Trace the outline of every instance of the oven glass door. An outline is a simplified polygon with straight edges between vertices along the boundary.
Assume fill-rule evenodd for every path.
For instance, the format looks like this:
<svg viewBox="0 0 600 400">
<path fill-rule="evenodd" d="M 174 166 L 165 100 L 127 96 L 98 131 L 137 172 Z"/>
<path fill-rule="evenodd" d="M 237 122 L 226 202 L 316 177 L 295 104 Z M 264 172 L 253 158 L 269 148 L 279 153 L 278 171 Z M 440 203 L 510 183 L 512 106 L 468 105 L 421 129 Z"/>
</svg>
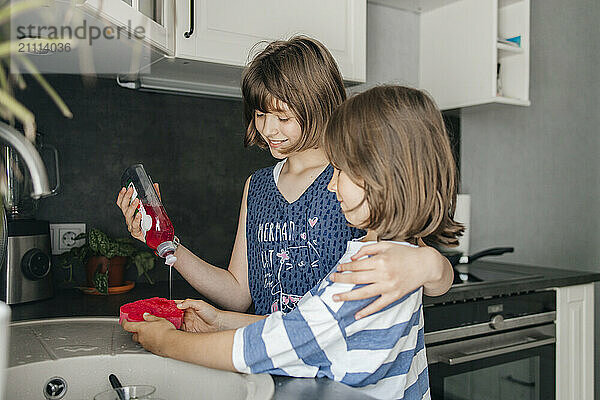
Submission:
<svg viewBox="0 0 600 400">
<path fill-rule="evenodd" d="M 498 400 L 511 399 L 534 400 L 555 400 L 555 344 L 548 344 L 543 346 L 465 362 L 454 365 L 450 365 L 440 362 L 429 365 L 429 371 L 432 400 Z"/>
</svg>

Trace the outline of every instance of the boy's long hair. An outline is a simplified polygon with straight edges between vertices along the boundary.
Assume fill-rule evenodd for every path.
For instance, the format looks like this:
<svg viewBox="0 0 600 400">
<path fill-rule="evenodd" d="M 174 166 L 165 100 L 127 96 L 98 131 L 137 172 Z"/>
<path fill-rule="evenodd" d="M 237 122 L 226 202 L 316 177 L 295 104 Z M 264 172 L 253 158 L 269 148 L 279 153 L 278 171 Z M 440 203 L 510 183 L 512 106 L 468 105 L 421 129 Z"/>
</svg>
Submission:
<svg viewBox="0 0 600 400">
<path fill-rule="evenodd" d="M 257 131 L 254 120 L 255 109 L 264 112 L 281 111 L 280 102 L 286 103 L 300 124 L 302 131 L 302 137 L 297 144 L 286 150 L 286 154 L 318 147 L 328 119 L 334 109 L 347 98 L 342 78 L 336 63 L 329 51 L 317 40 L 304 36 L 295 36 L 288 40 L 272 42 L 251 61 L 242 74 L 242 89 L 244 109 L 244 116 L 247 128 L 244 142 L 245 146 L 256 145 L 262 148 L 269 147 Z"/>
<path fill-rule="evenodd" d="M 432 99 L 422 91 L 400 86 L 379 86 L 346 100 L 330 117 L 323 139 L 323 146 L 332 164 L 349 175 L 352 180 L 364 188 L 366 200 L 370 210 L 370 218 L 358 228 L 375 230 L 379 239 L 407 240 L 413 242 L 418 238 L 448 246 L 456 245 L 465 227 L 453 220 L 455 208 L 457 187 L 457 173 L 448 137 L 441 114 Z"/>
</svg>

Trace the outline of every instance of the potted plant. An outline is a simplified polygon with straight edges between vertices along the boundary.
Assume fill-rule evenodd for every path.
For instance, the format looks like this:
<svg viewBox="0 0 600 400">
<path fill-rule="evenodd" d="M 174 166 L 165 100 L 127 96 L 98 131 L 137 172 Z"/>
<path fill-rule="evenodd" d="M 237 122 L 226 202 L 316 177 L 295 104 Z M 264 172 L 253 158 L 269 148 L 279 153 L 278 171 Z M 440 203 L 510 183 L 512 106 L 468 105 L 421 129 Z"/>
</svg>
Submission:
<svg viewBox="0 0 600 400">
<path fill-rule="evenodd" d="M 69 271 L 68 281 L 73 281 L 73 267 L 78 265 L 86 267 L 86 274 L 88 285 L 94 287 L 100 294 L 108 294 L 108 287 L 123 285 L 124 270 L 129 261 L 136 266 L 138 277 L 144 274 L 150 283 L 154 283 L 147 272 L 154 268 L 155 257 L 150 251 L 138 249 L 131 238 L 124 238 L 114 239 L 98 229 L 94 228 L 90 230 L 88 234 L 79 234 L 75 240 L 86 238 L 86 243 L 79 247 L 75 247 L 58 256 L 58 263 L 60 267 Z"/>
</svg>

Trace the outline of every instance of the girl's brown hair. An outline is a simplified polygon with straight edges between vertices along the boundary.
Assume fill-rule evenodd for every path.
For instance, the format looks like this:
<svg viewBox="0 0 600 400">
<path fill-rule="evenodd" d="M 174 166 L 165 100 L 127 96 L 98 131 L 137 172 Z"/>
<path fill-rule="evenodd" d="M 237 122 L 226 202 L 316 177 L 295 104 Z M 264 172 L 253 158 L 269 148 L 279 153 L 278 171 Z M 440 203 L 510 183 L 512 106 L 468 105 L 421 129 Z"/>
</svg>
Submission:
<svg viewBox="0 0 600 400">
<path fill-rule="evenodd" d="M 318 147 L 328 119 L 335 108 L 345 100 L 346 96 L 342 78 L 336 63 L 329 51 L 317 40 L 304 36 L 296 36 L 286 41 L 273 41 L 252 60 L 242 74 L 242 89 L 245 121 L 247 128 L 244 142 L 245 146 L 256 145 L 262 148 L 268 148 L 267 144 L 257 131 L 254 120 L 255 109 L 265 112 L 281 111 L 280 102 L 286 103 L 300 124 L 302 131 L 301 141 L 285 151 L 289 153 Z"/>
<path fill-rule="evenodd" d="M 457 173 L 448 137 L 441 114 L 432 99 L 422 91 L 400 86 L 379 86 L 346 100 L 330 117 L 323 139 L 323 146 L 332 164 L 344 172 L 365 190 L 365 198 L 370 210 L 370 218 L 358 228 L 375 230 L 379 239 L 415 240 L 421 238 L 431 242 L 446 245 L 456 245 L 464 227 L 453 220 L 455 208 L 457 187 Z"/>
</svg>

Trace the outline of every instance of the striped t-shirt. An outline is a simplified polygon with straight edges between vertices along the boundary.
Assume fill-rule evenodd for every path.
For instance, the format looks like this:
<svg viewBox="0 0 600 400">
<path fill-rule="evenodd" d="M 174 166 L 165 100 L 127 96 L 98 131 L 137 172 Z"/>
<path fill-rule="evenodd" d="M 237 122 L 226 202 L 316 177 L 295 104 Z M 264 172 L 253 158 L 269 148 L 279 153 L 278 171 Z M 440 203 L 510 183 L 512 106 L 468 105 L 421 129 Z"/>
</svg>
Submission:
<svg viewBox="0 0 600 400">
<path fill-rule="evenodd" d="M 266 373 L 298 377 L 326 377 L 353 386 L 376 398 L 387 399 L 430 399 L 429 383 L 424 340 L 422 301 L 422 288 L 417 289 L 378 312 L 357 321 L 353 315 L 374 299 L 343 302 L 334 302 L 332 296 L 364 285 L 345 284 L 332 282 L 327 277 L 336 270 L 333 268 L 325 279 L 303 296 L 294 310 L 286 314 L 279 311 L 258 322 L 236 330 L 233 347 L 233 364 L 238 371 L 245 373 Z M 349 262 L 351 257 L 363 246 L 374 242 L 353 242 L 348 242 L 346 252 L 338 263 Z"/>
</svg>

